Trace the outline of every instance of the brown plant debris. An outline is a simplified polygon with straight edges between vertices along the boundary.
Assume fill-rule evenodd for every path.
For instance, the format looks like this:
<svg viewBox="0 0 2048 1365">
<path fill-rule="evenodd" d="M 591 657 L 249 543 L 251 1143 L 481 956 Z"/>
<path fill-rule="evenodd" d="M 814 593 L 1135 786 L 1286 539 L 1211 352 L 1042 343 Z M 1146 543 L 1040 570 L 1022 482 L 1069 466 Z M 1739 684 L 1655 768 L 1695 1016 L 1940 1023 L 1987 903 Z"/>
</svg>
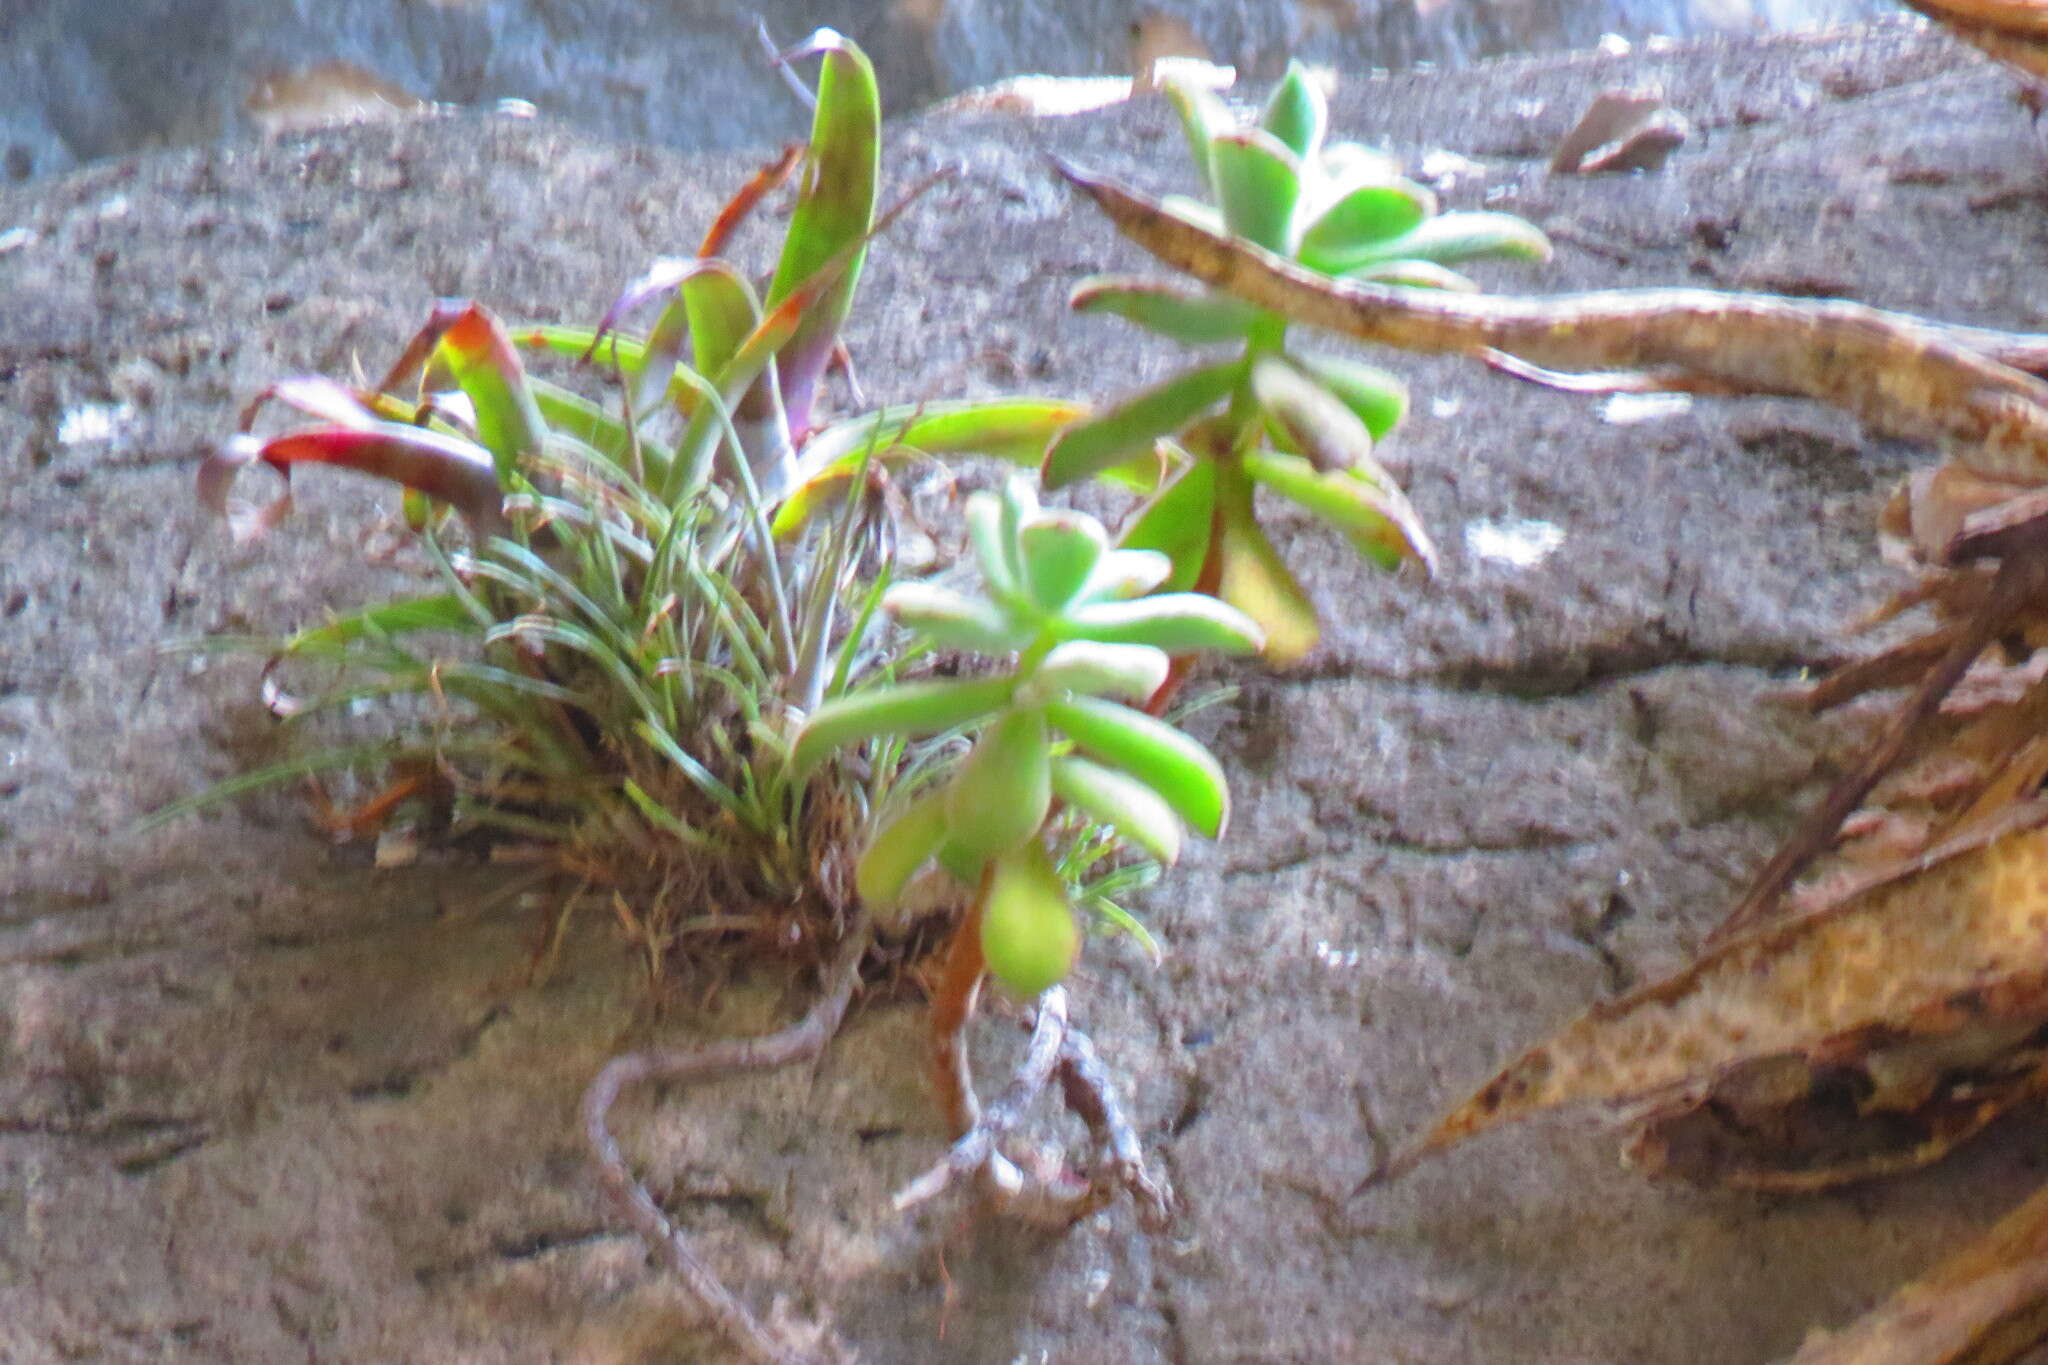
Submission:
<svg viewBox="0 0 2048 1365">
<path fill-rule="evenodd" d="M 2048 802 L 2035 801 L 1979 836 L 1962 837 L 1821 910 L 1773 923 L 1721 945 L 1678 974 L 1588 1012 L 1518 1058 L 1440 1121 L 1398 1166 L 1514 1118 L 1569 1103 L 1653 1101 L 1666 1108 L 1715 1103 L 1744 1138 L 1756 1143 L 1760 1131 L 1742 1123 L 1797 1101 L 1814 1101 L 1824 1113 L 1884 1117 L 1898 1132 L 1849 1150 L 1840 1134 L 1781 1126 L 1792 1147 L 1761 1141 L 1771 1162 L 1804 1148 L 1824 1162 L 1839 1158 L 1859 1168 L 1780 1171 L 1752 1160 L 1728 1167 L 1732 1182 L 1794 1188 L 1921 1163 L 1985 1122 L 1983 1083 L 2000 1081 L 1999 1098 L 2017 1095 L 2008 1072 L 2034 1063 L 2034 1037 L 2048 1019 L 2048 828 Z M 1668 1132 L 1642 1151 L 1650 1160 L 1703 1159 Z"/>
<path fill-rule="evenodd" d="M 1902 1290 L 1838 1334 L 1815 1334 L 1785 1365 L 2004 1365 L 2048 1335 L 2048 1191 L 2039 1192 L 1997 1224 L 1992 1231 Z"/>
<path fill-rule="evenodd" d="M 1581 119 L 1558 145 L 1549 165 L 1553 174 L 1588 174 L 1658 170 L 1690 134 L 1690 122 L 1665 102 L 1661 89 L 1605 91 L 1596 96 Z"/>
<path fill-rule="evenodd" d="M 1952 35 L 2027 76 L 2037 79 L 2048 79 L 2048 4 L 2040 0 L 1903 0 L 1908 7 L 1936 21 Z"/>
<path fill-rule="evenodd" d="M 1761 872 L 1700 958 L 1680 973 L 1593 1009 L 1515 1060 L 1367 1183 L 1505 1121 L 1586 1101 L 1638 1108 L 1631 1160 L 1650 1172 L 1763 1189 L 1811 1189 L 1926 1164 L 2048 1084 L 2048 747 L 2048 687 L 2032 658 L 2048 635 L 2048 385 L 2020 366 L 2037 367 L 2042 339 L 1955 328 L 1849 303 L 1679 290 L 1602 291 L 1541 298 L 1458 296 L 1328 279 L 1170 214 L 1120 187 L 1063 169 L 1129 236 L 1170 264 L 1254 304 L 1367 341 L 1419 351 L 1466 353 L 1525 379 L 1575 391 L 1657 390 L 1803 396 L 1841 408 L 1882 433 L 1937 443 L 1950 463 L 1912 482 L 1885 525 L 1925 577 L 1894 609 L 1932 608 L 1933 629 L 1821 686 L 1816 701 L 1831 705 L 1879 686 L 1912 689 L 1870 746 Z"/>
<path fill-rule="evenodd" d="M 2048 483 L 2048 383 L 1997 358 L 2005 350 L 2035 358 L 2048 338 L 1945 328 L 1908 315 L 1846 302 L 1676 289 L 1611 290 L 1537 297 L 1450 293 L 1335 280 L 1200 226 L 1115 183 L 1062 165 L 1060 173 L 1102 207 L 1121 232 L 1176 269 L 1261 307 L 1367 342 L 1420 352 L 1507 356 L 1523 368 L 1572 374 L 1626 372 L 1648 386 L 1810 398 L 1841 408 L 1884 435 L 1939 444 L 1963 467 L 1992 479 Z"/>
</svg>

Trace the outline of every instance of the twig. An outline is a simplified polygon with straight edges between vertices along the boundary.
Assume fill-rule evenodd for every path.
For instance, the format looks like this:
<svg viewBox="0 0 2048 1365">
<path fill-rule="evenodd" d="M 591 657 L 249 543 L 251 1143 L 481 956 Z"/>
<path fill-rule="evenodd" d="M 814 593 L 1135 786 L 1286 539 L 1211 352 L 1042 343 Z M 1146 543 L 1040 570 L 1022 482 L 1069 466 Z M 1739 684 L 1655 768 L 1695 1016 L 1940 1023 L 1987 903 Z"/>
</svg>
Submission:
<svg viewBox="0 0 2048 1365">
<path fill-rule="evenodd" d="M 1739 903 L 1708 939 L 1708 945 L 1719 943 L 1746 928 L 1775 905 L 1795 877 L 1834 840 L 1842 824 L 1902 756 L 1910 742 L 1993 639 L 2006 629 L 2014 613 L 2041 589 L 2048 567 L 2039 559 L 2017 558 L 2002 562 L 1981 607 L 1960 625 L 1946 651 L 1892 718 L 1880 738 L 1834 786 L 1822 802 L 1757 875 Z"/>
<path fill-rule="evenodd" d="M 1806 690 L 1800 701 L 1810 711 L 1816 713 L 1832 709 L 1867 692 L 1903 685 L 1947 654 L 1972 629 L 1970 619 L 1948 622 L 1883 653 L 1839 668 Z"/>
<path fill-rule="evenodd" d="M 1000 1140 L 1022 1122 L 1026 1112 L 1055 1070 L 1067 1032 L 1067 1006 L 1064 988 L 1053 985 L 1039 998 L 1033 1035 L 1025 1057 L 1002 1092 L 985 1107 L 968 1132 L 958 1139 L 946 1157 L 900 1191 L 892 1202 L 899 1213 L 939 1195 L 953 1180 L 973 1176 L 989 1163 Z"/>
<path fill-rule="evenodd" d="M 873 930 L 864 910 L 848 933 L 828 971 L 822 997 L 800 1021 L 779 1032 L 756 1038 L 726 1040 L 689 1048 L 653 1049 L 623 1054 L 610 1060 L 586 1089 L 581 1108 L 586 1140 L 595 1158 L 607 1202 L 669 1266 L 705 1308 L 721 1332 L 755 1365 L 812 1365 L 813 1358 L 780 1344 L 693 1250 L 683 1232 L 673 1224 L 644 1186 L 632 1175 L 607 1124 L 609 1112 L 623 1088 L 655 1079 L 688 1085 L 736 1073 L 778 1068 L 818 1056 L 836 1033 L 846 1013 Z"/>
</svg>

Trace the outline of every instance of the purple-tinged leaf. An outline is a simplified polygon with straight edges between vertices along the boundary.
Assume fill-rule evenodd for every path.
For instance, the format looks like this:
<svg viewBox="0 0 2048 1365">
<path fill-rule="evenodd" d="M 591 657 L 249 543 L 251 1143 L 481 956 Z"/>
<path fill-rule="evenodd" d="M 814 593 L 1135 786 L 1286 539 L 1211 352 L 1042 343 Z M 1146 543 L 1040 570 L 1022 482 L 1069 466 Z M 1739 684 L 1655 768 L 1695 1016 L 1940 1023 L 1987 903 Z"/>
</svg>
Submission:
<svg viewBox="0 0 2048 1365">
<path fill-rule="evenodd" d="M 250 432 L 262 407 L 274 400 L 314 419 L 346 427 L 359 427 L 376 419 L 362 396 L 322 376 L 300 376 L 277 381 L 260 392 L 242 411 L 238 428 L 241 432 Z"/>
<path fill-rule="evenodd" d="M 784 60 L 823 55 L 810 146 L 804 165 L 798 201 L 766 302 L 773 310 L 829 264 L 846 256 L 831 285 L 811 304 L 777 366 L 793 435 L 809 428 L 815 392 L 851 307 L 875 213 L 879 173 L 880 101 L 872 64 L 858 46 L 830 29 L 820 29 L 809 40 L 784 54 Z"/>
<path fill-rule="evenodd" d="M 771 305 L 719 375 L 706 377 L 728 411 L 796 336 L 813 308 L 838 288 L 846 270 L 860 262 L 868 240 L 884 231 L 918 198 L 943 176 L 932 176 L 916 185 L 870 226 L 867 232 L 809 275 L 780 301 Z M 675 465 L 658 495 L 671 502 L 702 487 L 709 474 L 712 457 L 726 429 L 716 403 L 699 403 L 677 447 Z"/>
<path fill-rule="evenodd" d="M 264 441 L 244 433 L 231 438 L 201 465 L 197 490 L 204 504 L 225 515 L 229 489 L 240 470 L 257 461 L 269 465 L 288 483 L 284 495 L 258 512 L 252 529 L 260 531 L 275 525 L 290 508 L 290 467 L 302 463 L 330 464 L 385 479 L 455 507 L 479 535 L 503 533 L 508 527 L 491 454 L 475 444 L 424 428 L 378 422 L 359 428 L 327 427 L 295 431 Z"/>
</svg>

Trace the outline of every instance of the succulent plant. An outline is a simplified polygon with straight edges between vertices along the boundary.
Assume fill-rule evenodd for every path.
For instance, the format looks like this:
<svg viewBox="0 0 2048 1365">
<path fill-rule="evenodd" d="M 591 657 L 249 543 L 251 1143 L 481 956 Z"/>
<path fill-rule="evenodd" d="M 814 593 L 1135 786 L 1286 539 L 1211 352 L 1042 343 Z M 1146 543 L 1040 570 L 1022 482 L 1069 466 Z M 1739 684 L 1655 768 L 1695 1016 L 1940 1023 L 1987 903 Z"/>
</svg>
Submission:
<svg viewBox="0 0 2048 1365">
<path fill-rule="evenodd" d="M 1370 561 L 1389 569 L 1410 558 L 1433 566 L 1435 549 L 1406 497 L 1373 451 L 1408 409 L 1405 385 L 1385 370 L 1349 359 L 1305 354 L 1288 347 L 1286 318 L 1224 296 L 1134 277 L 1106 276 L 1081 281 L 1070 302 L 1079 311 L 1113 314 L 1190 347 L 1237 344 L 1236 358 L 1198 366 L 1067 428 L 1049 447 L 1041 473 L 1049 490 L 1106 472 L 1151 492 L 1119 544 L 1163 551 L 1174 561 L 1170 585 L 1216 593 L 1255 617 L 1266 631 L 1268 660 L 1287 664 L 1311 647 L 1320 633 L 1314 609 L 1255 517 L 1257 489 L 1291 501 L 1333 527 Z M 1298 63 L 1291 66 L 1254 122 L 1240 123 L 1210 90 L 1173 76 L 1164 87 L 1180 113 L 1194 159 L 1214 202 L 1169 196 L 1168 209 L 1323 273 L 1405 287 L 1475 289 L 1449 264 L 1484 255 L 1547 259 L 1550 245 L 1537 228 L 1508 214 L 1439 211 L 1431 190 L 1403 177 L 1394 159 L 1351 142 L 1325 143 L 1328 115 L 1321 89 Z"/>
<path fill-rule="evenodd" d="M 861 899 L 880 910 L 896 902 L 915 874 L 934 859 L 963 883 L 979 887 L 982 945 L 992 971 L 1016 990 L 1031 995 L 1062 978 L 1078 950 L 1070 890 L 1045 848 L 1047 825 L 1059 805 L 1081 813 L 1163 864 L 1178 859 L 1184 826 L 1215 838 L 1226 824 L 1228 795 L 1221 767 L 1204 748 L 1171 725 L 1137 708 L 1165 683 L 1173 657 L 1200 651 L 1251 652 L 1262 643 L 1257 624 L 1232 607 L 1201 593 L 1154 592 L 1171 570 L 1170 560 L 1156 551 L 1113 548 L 1101 522 L 1081 512 L 1041 508 L 1028 481 L 1013 476 L 1000 491 L 970 496 L 965 514 L 983 591 L 974 595 L 932 582 L 897 585 L 881 598 L 884 610 L 934 648 L 1000 656 L 1012 661 L 992 674 L 885 684 L 829 701 L 802 727 L 793 750 L 799 772 L 878 736 L 926 737 L 963 729 L 975 735 L 970 752 L 942 778 L 880 823 L 856 868 Z"/>
</svg>

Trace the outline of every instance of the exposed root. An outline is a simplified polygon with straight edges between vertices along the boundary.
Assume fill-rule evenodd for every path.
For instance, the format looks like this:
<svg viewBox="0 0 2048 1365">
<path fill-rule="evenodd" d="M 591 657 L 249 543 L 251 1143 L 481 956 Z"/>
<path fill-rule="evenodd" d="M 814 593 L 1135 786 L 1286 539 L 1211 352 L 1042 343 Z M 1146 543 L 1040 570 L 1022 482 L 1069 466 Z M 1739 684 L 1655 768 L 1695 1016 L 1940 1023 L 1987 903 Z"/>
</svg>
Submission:
<svg viewBox="0 0 2048 1365">
<path fill-rule="evenodd" d="M 755 1038 L 727 1040 L 689 1048 L 653 1049 L 616 1056 L 598 1073 L 585 1092 L 581 1108 L 586 1140 L 595 1158 L 608 1203 L 621 1219 L 630 1224 L 707 1310 L 720 1331 L 755 1365 L 821 1365 L 820 1358 L 780 1343 L 697 1255 L 683 1232 L 672 1223 L 649 1192 L 631 1173 L 606 1123 L 610 1109 L 625 1086 L 653 1080 L 692 1084 L 741 1072 L 775 1069 L 818 1056 L 840 1028 L 859 977 L 859 967 L 872 939 L 872 926 L 863 911 L 842 943 L 827 973 L 823 996 L 799 1022 L 777 1033 Z"/>
<path fill-rule="evenodd" d="M 1175 1210 L 1172 1190 L 1149 1175 L 1140 1143 L 1090 1039 L 1081 1030 L 1069 1028 L 1062 1043 L 1057 1073 L 1067 1107 L 1085 1123 L 1099 1150 L 1091 1183 L 1103 1203 L 1119 1189 L 1131 1193 L 1141 1228 L 1153 1234 L 1167 1230 Z"/>
<path fill-rule="evenodd" d="M 987 1106 L 953 1147 L 947 1157 L 898 1193 L 892 1202 L 899 1213 L 938 1195 L 955 1179 L 973 1176 L 990 1163 L 999 1141 L 1021 1122 L 1027 1110 L 1053 1073 L 1066 1032 L 1067 1008 L 1064 988 L 1054 985 L 1040 996 L 1032 1040 L 1022 1063 L 1000 1095 Z"/>
<path fill-rule="evenodd" d="M 982 887 L 948 943 L 930 1007 L 931 1074 L 936 1100 L 950 1132 L 956 1139 L 968 1135 L 979 1119 L 978 1102 L 974 1093 L 966 1037 L 986 970 L 980 939 L 980 914 L 989 879 L 985 874 Z"/>
<path fill-rule="evenodd" d="M 958 1181 L 974 1178 L 979 1194 L 994 1211 L 1037 1225 L 1061 1230 L 1109 1204 L 1120 1191 L 1132 1195 L 1141 1226 L 1148 1232 L 1164 1231 L 1172 1216 L 1172 1196 L 1146 1169 L 1142 1148 L 1089 1038 L 1068 1023 L 1064 990 L 1056 986 L 1042 995 L 1035 1015 L 1031 1045 L 1003 1091 L 978 1116 L 945 1157 L 896 1195 L 894 1205 L 901 1212 L 935 1197 Z M 1055 1076 L 1068 1108 L 1087 1125 L 1096 1150 L 1087 1178 L 1060 1163 L 1024 1169 L 998 1149 L 1002 1138 L 1018 1126 L 1032 1102 Z M 963 1048 L 958 1055 L 971 1096 Z"/>
</svg>

